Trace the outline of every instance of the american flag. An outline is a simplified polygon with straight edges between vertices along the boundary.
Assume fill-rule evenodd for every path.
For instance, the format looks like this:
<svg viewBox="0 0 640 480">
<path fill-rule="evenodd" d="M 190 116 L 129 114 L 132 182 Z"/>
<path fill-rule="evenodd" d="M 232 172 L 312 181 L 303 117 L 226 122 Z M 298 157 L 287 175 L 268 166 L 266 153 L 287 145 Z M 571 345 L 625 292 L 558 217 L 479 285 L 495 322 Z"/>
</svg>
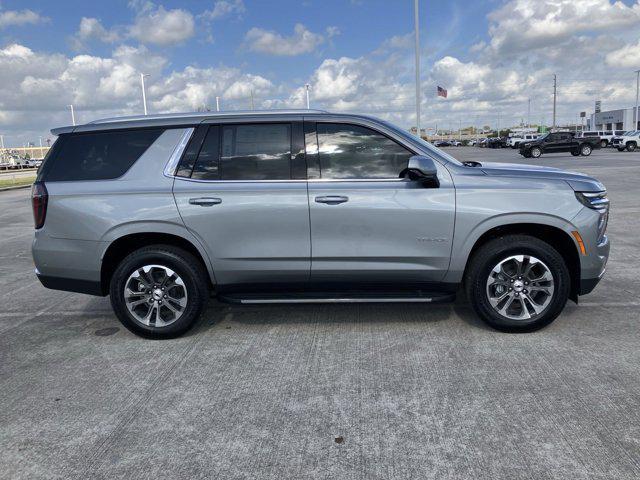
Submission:
<svg viewBox="0 0 640 480">
<path fill-rule="evenodd" d="M 443 98 L 447 98 L 447 90 L 441 87 L 442 86 L 437 86 L 437 95 L 443 97 Z"/>
</svg>

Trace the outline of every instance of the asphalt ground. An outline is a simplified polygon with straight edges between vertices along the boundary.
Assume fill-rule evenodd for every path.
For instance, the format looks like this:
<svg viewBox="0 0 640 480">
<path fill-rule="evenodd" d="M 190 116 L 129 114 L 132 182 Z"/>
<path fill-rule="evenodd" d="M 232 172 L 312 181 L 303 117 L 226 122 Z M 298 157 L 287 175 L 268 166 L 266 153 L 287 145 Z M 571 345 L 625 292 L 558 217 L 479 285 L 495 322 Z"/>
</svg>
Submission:
<svg viewBox="0 0 640 480">
<path fill-rule="evenodd" d="M 212 302 L 195 330 L 182 338 L 165 342 L 140 339 L 122 328 L 111 312 L 108 299 L 43 289 L 34 276 L 30 249 L 33 228 L 27 190 L 0 192 L 0 478 L 53 478 L 380 479 L 418 478 L 423 479 L 628 479 L 640 477 L 640 277 L 638 243 L 640 235 L 640 154 L 605 150 L 586 158 L 557 154 L 526 161 L 591 173 L 607 185 L 612 203 L 609 233 L 613 246 L 607 274 L 594 292 L 568 307 L 554 323 L 540 332 L 519 335 L 494 332 L 477 320 L 463 298 L 450 305 L 391 304 L 379 305 L 229 306 Z M 459 147 L 446 150 L 461 159 L 526 163 L 515 151 Z"/>
</svg>

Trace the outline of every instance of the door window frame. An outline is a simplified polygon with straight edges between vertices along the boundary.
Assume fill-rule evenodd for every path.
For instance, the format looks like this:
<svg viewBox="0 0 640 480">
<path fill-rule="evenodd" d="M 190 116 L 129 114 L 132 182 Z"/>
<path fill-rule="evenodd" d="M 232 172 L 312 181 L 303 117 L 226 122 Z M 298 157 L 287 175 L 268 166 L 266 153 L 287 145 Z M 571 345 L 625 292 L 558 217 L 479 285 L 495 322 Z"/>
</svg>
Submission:
<svg viewBox="0 0 640 480">
<path fill-rule="evenodd" d="M 193 126 L 193 131 L 186 145 L 174 170 L 168 176 L 185 181 L 200 183 L 293 183 L 307 182 L 306 173 L 308 169 L 306 161 L 303 124 L 303 117 L 285 118 L 276 118 L 252 117 L 241 119 L 231 117 L 227 119 L 214 119 L 210 121 L 205 121 Z M 258 124 L 286 124 L 290 126 L 291 138 L 290 138 L 289 179 L 249 179 L 241 180 L 205 179 L 197 179 L 191 177 L 198 160 L 201 148 L 211 127 L 218 127 L 219 145 L 219 161 L 221 156 L 222 146 L 222 134 L 224 126 L 237 125 L 255 125 Z M 178 173 L 185 160 L 185 156 L 192 140 L 196 139 L 196 133 L 202 129 L 207 129 L 200 142 L 197 155 L 190 170 L 190 176 L 179 175 Z"/>
<path fill-rule="evenodd" d="M 310 151 L 308 143 L 306 146 L 306 154 L 308 170 L 307 181 L 315 183 L 338 182 L 348 183 L 349 182 L 402 182 L 406 180 L 399 177 L 377 178 L 355 178 L 345 179 L 323 178 L 321 168 L 319 152 L 319 143 L 317 125 L 321 123 L 327 124 L 350 125 L 368 129 L 388 139 L 406 150 L 413 155 L 418 155 L 415 149 L 383 132 L 379 129 L 375 128 L 368 124 L 362 124 L 350 119 L 346 121 L 338 119 L 317 119 L 305 118 L 304 122 L 305 142 L 309 137 L 306 136 L 310 134 L 315 141 Z"/>
</svg>

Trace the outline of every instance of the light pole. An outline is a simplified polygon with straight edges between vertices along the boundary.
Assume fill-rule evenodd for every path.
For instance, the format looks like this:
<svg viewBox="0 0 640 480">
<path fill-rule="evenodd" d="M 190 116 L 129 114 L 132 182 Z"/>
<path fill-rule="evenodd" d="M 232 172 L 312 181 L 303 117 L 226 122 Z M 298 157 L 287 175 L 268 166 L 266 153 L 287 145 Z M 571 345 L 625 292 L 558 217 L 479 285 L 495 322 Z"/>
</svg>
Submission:
<svg viewBox="0 0 640 480">
<path fill-rule="evenodd" d="M 75 126 L 76 124 L 74 110 L 74 108 L 72 104 L 66 106 L 70 109 L 72 121 L 72 125 Z"/>
<path fill-rule="evenodd" d="M 552 131 L 555 131 L 556 125 L 556 111 L 557 89 L 557 77 L 555 73 L 553 76 L 554 80 L 553 91 L 553 114 Z"/>
<path fill-rule="evenodd" d="M 220 105 L 219 101 L 220 97 L 218 96 L 214 97 L 216 98 L 216 111 L 220 112 Z"/>
<path fill-rule="evenodd" d="M 531 103 L 531 99 L 529 96 L 528 100 L 527 119 L 527 128 L 530 128 L 531 126 L 530 119 Z"/>
<path fill-rule="evenodd" d="M 43 150 L 42 137 L 39 137 L 40 154 L 41 158 L 44 158 Z"/>
<path fill-rule="evenodd" d="M 414 0 L 415 32 L 415 72 L 416 78 L 415 82 L 416 94 L 416 130 L 418 138 L 421 138 L 420 117 L 421 117 L 420 110 L 421 97 L 420 93 L 420 66 L 419 23 L 419 0 Z"/>
<path fill-rule="evenodd" d="M 306 84 L 304 85 L 306 96 L 306 107 L 309 111 L 310 107 L 310 98 L 309 96 L 310 84 Z"/>
<path fill-rule="evenodd" d="M 635 119 L 635 123 L 633 129 L 634 130 L 638 130 L 638 120 L 640 119 L 639 104 L 640 82 L 640 69 L 635 71 L 636 75 L 637 75 L 636 90 L 636 98 Z"/>
<path fill-rule="evenodd" d="M 140 73 L 141 86 L 142 90 L 142 96 L 144 112 L 145 117 L 148 114 L 146 98 L 145 83 L 145 77 L 149 77 L 151 75 L 147 74 Z"/>
</svg>

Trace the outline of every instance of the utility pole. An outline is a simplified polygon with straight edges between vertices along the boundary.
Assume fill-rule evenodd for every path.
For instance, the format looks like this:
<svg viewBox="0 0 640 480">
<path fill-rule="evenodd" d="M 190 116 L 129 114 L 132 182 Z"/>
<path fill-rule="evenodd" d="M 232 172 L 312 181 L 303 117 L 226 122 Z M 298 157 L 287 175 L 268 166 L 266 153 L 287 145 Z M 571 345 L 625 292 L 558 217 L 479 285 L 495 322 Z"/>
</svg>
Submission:
<svg viewBox="0 0 640 480">
<path fill-rule="evenodd" d="M 639 129 L 638 124 L 639 119 L 640 121 L 639 103 L 640 83 L 640 70 L 636 70 L 635 72 L 637 76 L 636 89 L 636 100 L 635 119 L 635 123 L 632 130 L 637 130 Z"/>
<path fill-rule="evenodd" d="M 416 94 L 416 130 L 418 138 L 421 138 L 420 116 L 421 118 L 420 109 L 421 100 L 420 79 L 420 62 L 419 17 L 419 0 L 414 0 L 415 31 L 415 56 Z"/>
<path fill-rule="evenodd" d="M 304 85 L 306 96 L 306 107 L 309 111 L 310 107 L 310 100 L 309 96 L 310 84 L 309 85 L 308 83 Z"/>
<path fill-rule="evenodd" d="M 531 103 L 531 99 L 529 96 L 528 100 L 527 117 L 527 128 L 530 128 L 531 126 L 530 119 Z"/>
<path fill-rule="evenodd" d="M 214 97 L 216 98 L 216 111 L 220 112 L 220 106 L 219 101 L 220 97 L 218 96 Z"/>
<path fill-rule="evenodd" d="M 251 110 L 252 110 L 256 109 L 254 107 L 254 99 L 253 90 L 252 88 L 250 92 L 251 96 Z"/>
<path fill-rule="evenodd" d="M 147 74 L 140 73 L 141 84 L 144 113 L 145 117 L 148 114 L 146 98 L 145 86 L 145 82 L 144 78 L 149 76 L 151 75 Z"/>
<path fill-rule="evenodd" d="M 74 127 L 76 124 L 74 110 L 74 108 L 72 104 L 67 106 L 68 107 L 69 107 L 71 112 L 72 124 Z"/>
<path fill-rule="evenodd" d="M 554 131 L 556 127 L 556 112 L 557 90 L 557 75 L 555 74 L 552 76 L 554 77 L 553 94 L 553 116 L 552 127 L 552 131 Z"/>
<path fill-rule="evenodd" d="M 44 158 L 43 146 L 42 141 L 42 137 L 39 137 L 40 154 L 41 158 Z"/>
<path fill-rule="evenodd" d="M 3 151 L 5 149 L 4 140 L 4 135 L 0 135 L 0 149 L 1 147 Z"/>
</svg>

